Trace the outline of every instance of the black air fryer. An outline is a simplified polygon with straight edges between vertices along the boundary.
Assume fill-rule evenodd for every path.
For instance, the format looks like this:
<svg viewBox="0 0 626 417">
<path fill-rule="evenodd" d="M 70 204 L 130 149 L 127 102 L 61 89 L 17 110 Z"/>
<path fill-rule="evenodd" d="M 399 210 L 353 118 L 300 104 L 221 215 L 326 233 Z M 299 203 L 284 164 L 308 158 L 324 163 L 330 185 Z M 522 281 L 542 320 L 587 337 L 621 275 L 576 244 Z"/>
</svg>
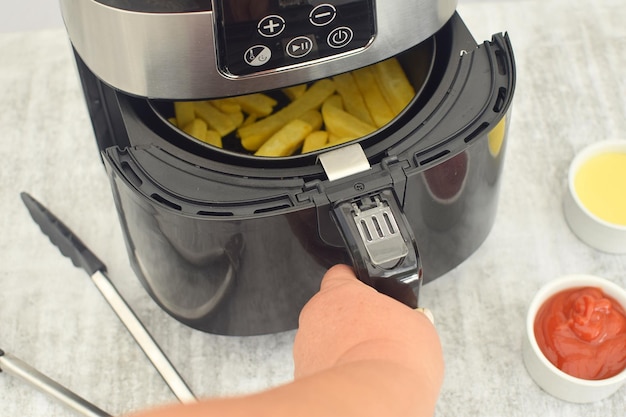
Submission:
<svg viewBox="0 0 626 417">
<path fill-rule="evenodd" d="M 147 291 L 160 306 L 178 320 L 197 329 L 217 334 L 252 335 L 295 329 L 300 309 L 318 289 L 323 272 L 336 263 L 351 263 L 361 280 L 412 307 L 417 306 L 420 285 L 446 273 L 469 257 L 485 239 L 494 223 L 515 79 L 513 53 L 507 36 L 500 34 L 478 46 L 457 13 L 455 0 L 338 0 L 325 2 L 298 0 L 61 0 L 62 12 L 73 48 L 101 157 L 109 177 L 132 266 Z M 172 124 L 176 102 L 202 101 L 260 92 L 285 103 L 284 88 L 308 83 L 366 67 L 391 58 L 397 59 L 417 94 L 391 122 L 360 138 L 313 152 L 277 157 L 260 157 L 240 147 L 236 132 L 224 138 L 223 148 L 204 143 Z"/>
</svg>

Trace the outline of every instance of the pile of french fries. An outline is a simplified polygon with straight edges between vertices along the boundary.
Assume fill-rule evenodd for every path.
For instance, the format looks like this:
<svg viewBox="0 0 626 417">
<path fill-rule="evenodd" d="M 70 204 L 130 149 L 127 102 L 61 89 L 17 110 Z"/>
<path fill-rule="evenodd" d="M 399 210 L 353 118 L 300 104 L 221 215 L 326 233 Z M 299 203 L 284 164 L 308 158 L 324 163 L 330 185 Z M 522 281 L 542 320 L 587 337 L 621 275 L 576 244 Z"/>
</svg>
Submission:
<svg viewBox="0 0 626 417">
<path fill-rule="evenodd" d="M 239 139 L 243 148 L 257 156 L 270 157 L 281 157 L 310 152 L 347 142 L 367 135 L 388 123 L 399 114 L 414 97 L 415 91 L 395 57 L 385 61 L 347 73 L 314 82 L 310 86 L 305 84 L 282 89 L 288 100 L 288 104 L 277 110 L 277 100 L 263 93 L 203 101 L 174 102 L 175 116 L 169 121 L 190 135 L 213 146 L 223 147 L 223 137 L 234 133 Z"/>
</svg>

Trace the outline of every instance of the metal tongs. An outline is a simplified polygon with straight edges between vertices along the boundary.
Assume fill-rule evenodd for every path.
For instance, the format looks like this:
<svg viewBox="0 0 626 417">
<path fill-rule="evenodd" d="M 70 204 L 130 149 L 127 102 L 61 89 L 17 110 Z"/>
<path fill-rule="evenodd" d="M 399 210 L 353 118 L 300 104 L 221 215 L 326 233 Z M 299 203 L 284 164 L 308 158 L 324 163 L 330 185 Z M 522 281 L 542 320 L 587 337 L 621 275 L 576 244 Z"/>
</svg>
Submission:
<svg viewBox="0 0 626 417">
<path fill-rule="evenodd" d="M 85 416 L 92 417 L 111 417 L 111 415 L 97 407 L 39 371 L 21 360 L 12 355 L 0 350 L 0 372 L 5 372 L 21 379 L 27 382 L 42 392 L 50 396 L 76 412 Z"/>
<path fill-rule="evenodd" d="M 62 254 L 71 259 L 75 266 L 83 268 L 90 276 L 98 289 L 131 334 L 177 398 L 184 403 L 191 403 L 197 401 L 195 396 L 158 345 L 106 275 L 106 265 L 96 257 L 71 230 L 46 208 L 27 193 L 23 192 L 20 196 L 34 220 L 40 227 L 42 231 L 60 250 Z M 111 416 L 20 360 L 0 350 L 0 371 L 4 370 L 23 379 L 42 391 L 50 395 L 72 409 L 87 416 Z"/>
</svg>

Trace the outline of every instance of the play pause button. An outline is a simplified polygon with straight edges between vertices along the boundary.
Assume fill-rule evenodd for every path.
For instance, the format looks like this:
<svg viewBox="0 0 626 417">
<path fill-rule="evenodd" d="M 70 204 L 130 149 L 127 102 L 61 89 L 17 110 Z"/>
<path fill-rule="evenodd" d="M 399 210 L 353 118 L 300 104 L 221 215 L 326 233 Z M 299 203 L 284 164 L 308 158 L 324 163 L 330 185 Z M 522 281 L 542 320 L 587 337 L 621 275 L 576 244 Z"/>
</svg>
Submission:
<svg viewBox="0 0 626 417">
<path fill-rule="evenodd" d="M 300 58 L 304 57 L 314 50 L 316 45 L 313 39 L 307 36 L 299 36 L 289 41 L 286 46 L 286 52 L 290 57 L 295 58 Z"/>
</svg>

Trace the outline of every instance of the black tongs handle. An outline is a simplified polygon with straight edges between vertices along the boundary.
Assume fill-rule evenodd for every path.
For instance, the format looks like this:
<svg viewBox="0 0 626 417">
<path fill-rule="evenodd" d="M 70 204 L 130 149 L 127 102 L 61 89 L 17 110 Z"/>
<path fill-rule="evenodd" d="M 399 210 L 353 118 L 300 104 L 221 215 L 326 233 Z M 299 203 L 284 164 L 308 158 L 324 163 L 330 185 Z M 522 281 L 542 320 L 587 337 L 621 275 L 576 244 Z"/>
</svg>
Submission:
<svg viewBox="0 0 626 417">
<path fill-rule="evenodd" d="M 54 245 L 58 247 L 62 254 L 71 259 L 74 265 L 84 269 L 91 276 L 97 271 L 106 271 L 106 266 L 72 231 L 44 206 L 26 192 L 22 192 L 20 195 L 24 203 L 31 215 L 42 231 L 50 240 Z"/>
</svg>

